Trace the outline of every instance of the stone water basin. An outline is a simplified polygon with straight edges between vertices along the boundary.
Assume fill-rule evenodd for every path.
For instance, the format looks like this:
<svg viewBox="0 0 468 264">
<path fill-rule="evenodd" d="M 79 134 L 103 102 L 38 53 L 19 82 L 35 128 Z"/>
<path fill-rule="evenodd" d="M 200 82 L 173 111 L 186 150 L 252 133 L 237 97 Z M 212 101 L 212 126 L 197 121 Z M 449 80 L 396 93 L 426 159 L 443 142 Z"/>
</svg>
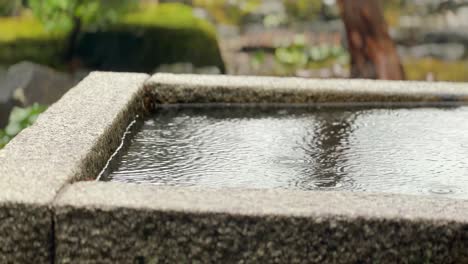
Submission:
<svg viewBox="0 0 468 264">
<path fill-rule="evenodd" d="M 157 74 L 151 77 L 145 74 L 96 72 L 91 74 L 39 117 L 33 126 L 21 132 L 0 153 L 0 262 L 13 263 L 249 263 L 468 263 L 468 202 L 466 198 L 467 114 L 468 88 L 467 84 L 354 80 L 310 80 L 295 78 L 247 77 Z"/>
</svg>

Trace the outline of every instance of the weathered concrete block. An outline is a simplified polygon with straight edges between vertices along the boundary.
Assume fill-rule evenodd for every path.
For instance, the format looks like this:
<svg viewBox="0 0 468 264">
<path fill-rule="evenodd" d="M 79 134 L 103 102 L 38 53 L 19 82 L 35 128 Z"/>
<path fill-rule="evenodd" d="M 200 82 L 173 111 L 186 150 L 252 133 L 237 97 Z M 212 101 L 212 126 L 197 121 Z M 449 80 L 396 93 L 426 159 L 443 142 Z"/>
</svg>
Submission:
<svg viewBox="0 0 468 264">
<path fill-rule="evenodd" d="M 50 257 L 49 253 L 53 245 L 51 238 L 53 228 L 50 206 L 58 193 L 66 185 L 76 180 L 94 178 L 120 143 L 120 139 L 128 124 L 139 111 L 143 104 L 141 95 L 143 84 L 148 76 L 144 74 L 132 74 L 94 73 L 87 78 L 39 117 L 33 126 L 24 130 L 0 151 L 0 220 L 4 219 L 0 224 L 0 259 L 2 263 L 40 262 Z"/>
<path fill-rule="evenodd" d="M 0 263 L 50 263 L 54 256 L 52 213 L 47 207 L 30 204 L 10 203 L 2 203 L 0 206 Z"/>
<path fill-rule="evenodd" d="M 309 192 L 261 190 L 193 188 L 177 188 L 100 182 L 74 184 L 64 191 L 55 204 L 55 231 L 57 242 L 56 254 L 58 263 L 94 262 L 99 263 L 183 263 L 187 262 L 208 263 L 379 263 L 464 263 L 468 261 L 468 205 L 465 201 L 443 200 L 426 197 L 325 192 Z"/>
<path fill-rule="evenodd" d="M 395 104 L 442 103 L 458 101 L 462 102 L 468 100 L 468 85 L 461 83 L 436 82 L 432 83 L 423 82 L 357 80 L 333 79 L 320 80 L 297 78 L 261 77 L 241 76 L 178 75 L 171 74 L 156 74 L 144 84 L 152 102 L 166 104 L 189 103 L 233 103 L 274 104 L 344 104 L 348 103 L 361 104 L 373 104 L 381 106 L 387 104 Z"/>
<path fill-rule="evenodd" d="M 463 84 L 403 82 L 382 82 L 358 80 L 319 80 L 158 74 L 146 82 L 148 76 L 143 74 L 93 73 L 40 116 L 35 125 L 22 132 L 0 153 L 0 262 L 113 263 L 204 262 L 245 262 L 380 263 L 468 263 L 468 201 L 404 195 L 334 192 L 310 192 L 267 190 L 178 188 L 95 182 L 75 183 L 81 180 L 91 180 L 96 177 L 121 142 L 121 137 L 129 123 L 138 115 L 162 103 L 295 103 L 375 103 L 379 105 L 390 103 L 443 103 L 468 101 L 468 86 Z"/>
</svg>

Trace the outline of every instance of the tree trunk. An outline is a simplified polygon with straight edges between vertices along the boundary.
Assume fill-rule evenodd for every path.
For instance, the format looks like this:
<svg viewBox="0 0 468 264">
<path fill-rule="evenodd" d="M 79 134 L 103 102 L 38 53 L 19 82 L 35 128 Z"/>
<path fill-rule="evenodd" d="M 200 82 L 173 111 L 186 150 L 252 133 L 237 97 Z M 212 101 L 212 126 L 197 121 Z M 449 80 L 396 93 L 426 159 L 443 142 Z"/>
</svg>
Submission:
<svg viewBox="0 0 468 264">
<path fill-rule="evenodd" d="M 358 78 L 400 80 L 405 79 L 405 76 L 402 65 L 395 46 L 388 32 L 388 27 L 385 21 L 379 0 L 338 0 L 342 18 L 346 28 L 348 47 L 351 57 L 351 78 Z"/>
<path fill-rule="evenodd" d="M 82 26 L 82 22 L 80 18 L 76 17 L 74 18 L 73 19 L 73 27 L 68 37 L 66 51 L 65 49 L 64 58 L 64 62 L 67 63 L 71 63 L 74 58 L 75 52 L 76 47 L 79 35 L 81 32 Z"/>
</svg>

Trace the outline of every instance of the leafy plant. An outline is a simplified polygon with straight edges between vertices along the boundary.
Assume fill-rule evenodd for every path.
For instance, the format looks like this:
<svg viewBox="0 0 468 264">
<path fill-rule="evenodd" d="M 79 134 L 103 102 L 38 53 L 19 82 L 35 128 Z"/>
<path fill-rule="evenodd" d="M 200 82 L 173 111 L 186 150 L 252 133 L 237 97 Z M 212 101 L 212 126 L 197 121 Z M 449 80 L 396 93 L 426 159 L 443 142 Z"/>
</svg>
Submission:
<svg viewBox="0 0 468 264">
<path fill-rule="evenodd" d="M 432 58 L 428 58 L 416 59 L 407 58 L 404 62 L 404 69 L 407 75 L 407 80 L 426 80 L 429 74 L 431 74 L 435 80 L 440 81 L 463 82 L 468 82 L 468 75 L 465 73 L 468 72 L 468 61 L 445 61 Z"/>
<path fill-rule="evenodd" d="M 296 35 L 291 45 L 283 47 L 277 48 L 275 52 L 275 56 L 277 60 L 281 63 L 291 66 L 302 67 L 306 65 L 308 61 L 308 57 L 306 52 L 305 37 L 302 35 Z"/>
<path fill-rule="evenodd" d="M 312 0 L 283 0 L 283 3 L 289 16 L 291 16 L 295 19 L 302 21 L 308 21 L 316 19 L 321 10 L 322 6 L 322 1 Z"/>
<path fill-rule="evenodd" d="M 9 122 L 5 129 L 3 130 L 0 129 L 0 148 L 2 148 L 14 137 L 24 129 L 34 123 L 39 115 L 40 114 L 45 111 L 47 107 L 38 104 L 34 104 L 34 105 L 30 107 L 24 108 L 15 107 L 12 111 L 9 118 Z"/>
<path fill-rule="evenodd" d="M 265 52 L 263 51 L 256 51 L 251 59 L 251 64 L 254 69 L 258 70 L 265 61 Z"/>
<path fill-rule="evenodd" d="M 14 42 L 20 39 L 49 39 L 53 37 L 52 32 L 47 32 L 44 28 L 42 24 L 35 18 L 34 18 L 30 12 L 24 12 L 23 10 L 21 16 L 13 17 L 0 17 L 0 42 L 3 43 L 10 42 L 8 43 Z"/>
<path fill-rule="evenodd" d="M 285 65 L 289 66 L 302 68 L 306 66 L 311 63 L 317 63 L 324 62 L 330 60 L 334 60 L 341 64 L 347 63 L 349 59 L 349 56 L 347 52 L 342 46 L 334 45 L 326 45 L 324 44 L 310 47 L 306 45 L 305 39 L 303 35 L 297 35 L 294 40 L 290 45 L 283 47 L 277 48 L 275 51 L 275 57 L 278 62 Z"/>
<path fill-rule="evenodd" d="M 282 14 L 269 14 L 264 17 L 263 22 L 264 26 L 268 28 L 272 28 L 279 27 L 279 26 L 287 24 L 288 20 L 288 17 Z"/>
<path fill-rule="evenodd" d="M 137 0 L 29 0 L 29 5 L 35 14 L 44 24 L 47 30 L 55 31 L 55 30 L 68 32 L 68 41 L 66 50 L 64 56 L 64 61 L 69 61 L 73 58 L 76 45 L 78 38 L 84 27 L 99 27 L 104 26 L 110 23 L 116 22 L 120 15 L 128 10 L 132 6 L 138 2 Z"/>
<path fill-rule="evenodd" d="M 205 8 L 214 18 L 217 22 L 225 24 L 239 24 L 245 16 L 254 11 L 255 11 L 261 2 L 261 0 L 193 0 L 193 5 L 199 7 Z"/>
<path fill-rule="evenodd" d="M 21 7 L 21 1 L 19 0 L 0 0 L 0 16 L 7 16 L 11 15 Z"/>
<path fill-rule="evenodd" d="M 212 24 L 195 16 L 194 11 L 190 6 L 178 3 L 165 3 L 161 4 L 141 4 L 139 8 L 130 10 L 119 18 L 117 22 L 99 30 L 85 29 L 80 36 L 73 55 L 80 60 L 81 65 L 90 69 L 151 72 L 161 64 L 169 64 L 177 62 L 189 62 L 198 67 L 215 65 L 224 71 L 224 64 L 222 60 L 216 36 L 216 31 Z M 67 70 L 68 62 L 63 60 L 63 54 L 66 48 L 67 37 L 66 32 L 52 31 L 47 31 L 41 23 L 31 12 L 23 11 L 19 17 L 0 18 L 0 61 L 6 65 L 13 64 L 26 60 L 46 65 L 63 70 Z"/>
</svg>

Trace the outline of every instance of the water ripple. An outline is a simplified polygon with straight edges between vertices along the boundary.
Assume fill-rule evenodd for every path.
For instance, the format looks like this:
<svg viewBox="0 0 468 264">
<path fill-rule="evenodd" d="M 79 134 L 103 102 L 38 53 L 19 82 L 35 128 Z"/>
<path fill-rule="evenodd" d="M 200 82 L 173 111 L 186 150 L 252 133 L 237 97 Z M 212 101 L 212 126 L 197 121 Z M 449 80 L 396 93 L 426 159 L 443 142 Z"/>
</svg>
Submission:
<svg viewBox="0 0 468 264">
<path fill-rule="evenodd" d="M 162 109 L 153 117 L 145 121 L 141 130 L 129 141 L 127 151 L 117 163 L 118 169 L 108 176 L 106 180 L 164 185 L 263 188 L 278 188 L 308 190 L 337 190 L 408 193 L 468 198 L 468 146 L 466 132 L 468 128 L 468 107 L 446 109 L 441 108 L 359 109 L 325 108 L 316 109 L 304 108 L 254 108 L 220 107 L 216 108 L 200 108 Z"/>
</svg>

